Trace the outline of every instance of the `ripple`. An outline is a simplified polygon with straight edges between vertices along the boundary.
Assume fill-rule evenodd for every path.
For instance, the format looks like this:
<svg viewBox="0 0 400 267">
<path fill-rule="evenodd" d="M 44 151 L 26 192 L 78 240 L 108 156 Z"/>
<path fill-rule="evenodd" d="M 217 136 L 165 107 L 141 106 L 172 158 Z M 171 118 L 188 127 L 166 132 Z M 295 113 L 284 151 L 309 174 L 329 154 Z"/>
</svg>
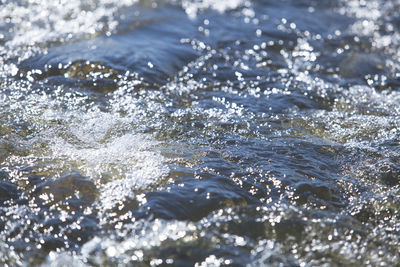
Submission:
<svg viewBox="0 0 400 267">
<path fill-rule="evenodd" d="M 233 265 L 395 265 L 398 261 L 399 155 L 398 142 L 399 92 L 399 58 L 398 3 L 394 1 L 241 1 L 79 1 L 65 2 L 9 1 L 1 1 L 0 22 L 0 260 L 9 265 L 140 265 L 214 266 Z"/>
</svg>

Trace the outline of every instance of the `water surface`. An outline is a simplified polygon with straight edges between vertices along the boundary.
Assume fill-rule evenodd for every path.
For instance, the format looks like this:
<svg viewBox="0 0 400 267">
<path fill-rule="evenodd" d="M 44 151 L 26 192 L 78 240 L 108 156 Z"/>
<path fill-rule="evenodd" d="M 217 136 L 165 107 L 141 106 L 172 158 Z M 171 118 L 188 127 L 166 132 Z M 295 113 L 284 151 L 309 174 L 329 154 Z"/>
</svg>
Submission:
<svg viewBox="0 0 400 267">
<path fill-rule="evenodd" d="M 9 266 L 60 266 L 65 265 L 88 266 L 227 266 L 392 266 L 399 265 L 400 235 L 400 167 L 399 162 L 400 68 L 400 1 L 367 1 L 344 0 L 326 1 L 250 1 L 178 0 L 164 1 L 112 0 L 58 1 L 2 0 L 0 7 L 0 262 Z"/>
</svg>

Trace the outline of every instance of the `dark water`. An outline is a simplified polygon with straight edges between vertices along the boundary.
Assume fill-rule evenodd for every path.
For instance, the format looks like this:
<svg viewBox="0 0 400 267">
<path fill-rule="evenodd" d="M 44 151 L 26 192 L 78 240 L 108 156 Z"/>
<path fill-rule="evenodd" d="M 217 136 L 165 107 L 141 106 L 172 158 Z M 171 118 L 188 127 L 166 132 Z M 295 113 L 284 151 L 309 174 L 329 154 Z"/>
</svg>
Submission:
<svg viewBox="0 0 400 267">
<path fill-rule="evenodd" d="M 47 266 L 227 266 L 400 266 L 400 148 L 399 144 L 400 102 L 400 1 L 373 0 L 297 1 L 194 0 L 172 1 L 100 0 L 70 1 L 0 0 L 0 264 L 8 266 L 42 265 Z"/>
</svg>

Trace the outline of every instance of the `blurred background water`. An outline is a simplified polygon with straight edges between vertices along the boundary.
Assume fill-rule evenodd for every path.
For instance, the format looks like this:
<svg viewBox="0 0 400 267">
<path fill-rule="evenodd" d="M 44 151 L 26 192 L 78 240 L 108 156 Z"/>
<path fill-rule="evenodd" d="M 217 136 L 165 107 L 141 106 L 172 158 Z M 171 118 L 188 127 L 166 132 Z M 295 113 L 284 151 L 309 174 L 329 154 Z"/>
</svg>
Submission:
<svg viewBox="0 0 400 267">
<path fill-rule="evenodd" d="M 400 87 L 400 0 L 360 0 L 287 0 L 281 1 L 151 0 L 0 0 L 0 264 L 7 266 L 41 265 L 48 266 L 126 266 L 355 266 L 394 266 L 400 264 L 400 149 L 399 145 Z"/>
</svg>

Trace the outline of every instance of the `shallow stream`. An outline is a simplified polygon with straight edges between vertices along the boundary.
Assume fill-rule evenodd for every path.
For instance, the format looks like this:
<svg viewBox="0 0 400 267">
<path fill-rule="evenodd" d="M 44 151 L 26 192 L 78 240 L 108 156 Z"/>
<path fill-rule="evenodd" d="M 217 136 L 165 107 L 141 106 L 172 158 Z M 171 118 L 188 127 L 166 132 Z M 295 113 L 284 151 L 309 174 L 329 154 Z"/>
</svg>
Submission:
<svg viewBox="0 0 400 267">
<path fill-rule="evenodd" d="M 215 0 L 0 0 L 0 265 L 13 266 L 370 266 L 400 266 L 400 1 L 370 0 L 287 0 L 283 1 Z"/>
</svg>

